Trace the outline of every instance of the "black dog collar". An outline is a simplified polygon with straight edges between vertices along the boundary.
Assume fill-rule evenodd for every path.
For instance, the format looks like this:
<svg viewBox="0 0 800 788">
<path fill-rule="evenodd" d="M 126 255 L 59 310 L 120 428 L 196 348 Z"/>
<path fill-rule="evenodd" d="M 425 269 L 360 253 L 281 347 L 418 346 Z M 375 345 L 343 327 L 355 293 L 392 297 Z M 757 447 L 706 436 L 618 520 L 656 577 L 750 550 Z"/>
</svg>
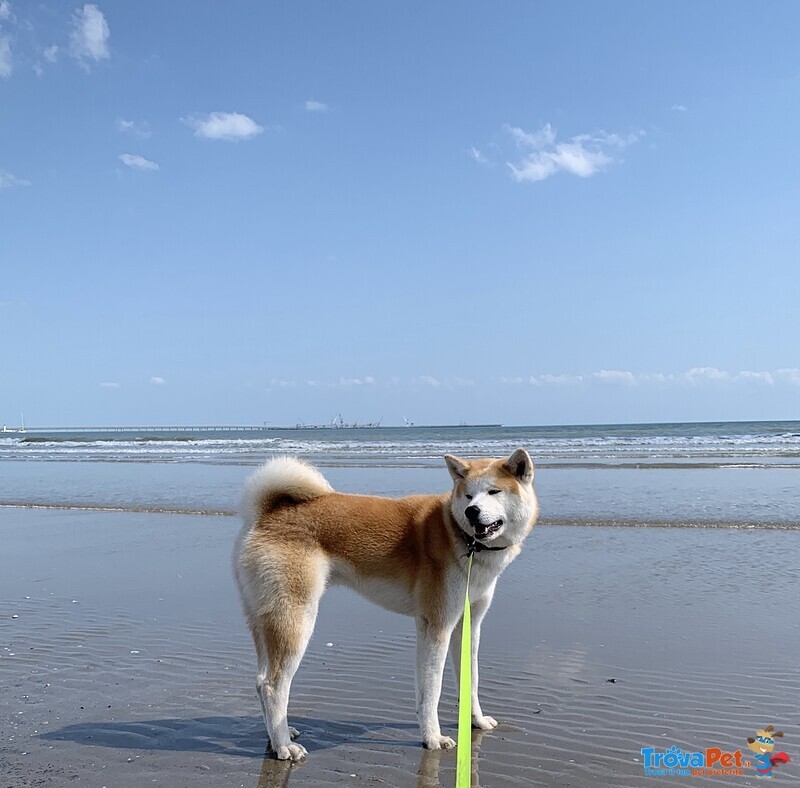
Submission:
<svg viewBox="0 0 800 788">
<path fill-rule="evenodd" d="M 456 522 L 456 526 L 459 533 L 467 546 L 467 557 L 483 551 L 500 551 L 506 549 L 508 545 L 504 546 L 493 547 L 485 545 L 476 538 L 468 535 Z"/>
</svg>

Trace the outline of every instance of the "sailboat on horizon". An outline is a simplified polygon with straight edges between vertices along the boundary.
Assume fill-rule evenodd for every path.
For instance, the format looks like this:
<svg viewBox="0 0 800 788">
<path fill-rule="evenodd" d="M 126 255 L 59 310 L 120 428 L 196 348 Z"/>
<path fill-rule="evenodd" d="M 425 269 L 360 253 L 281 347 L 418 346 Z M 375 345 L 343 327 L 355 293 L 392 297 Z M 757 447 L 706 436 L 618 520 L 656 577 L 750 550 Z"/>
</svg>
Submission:
<svg viewBox="0 0 800 788">
<path fill-rule="evenodd" d="M 2 433 L 25 433 L 26 431 L 24 419 L 24 413 L 21 413 L 21 426 L 17 428 L 9 427 L 4 424 L 2 428 Z"/>
</svg>

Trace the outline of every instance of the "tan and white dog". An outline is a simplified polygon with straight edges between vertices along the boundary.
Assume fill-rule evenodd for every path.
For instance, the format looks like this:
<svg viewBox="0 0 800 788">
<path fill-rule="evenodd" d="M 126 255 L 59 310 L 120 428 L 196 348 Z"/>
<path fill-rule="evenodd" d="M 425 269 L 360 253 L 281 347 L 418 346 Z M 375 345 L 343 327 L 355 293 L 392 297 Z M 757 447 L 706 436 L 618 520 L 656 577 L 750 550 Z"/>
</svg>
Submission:
<svg viewBox="0 0 800 788">
<path fill-rule="evenodd" d="M 498 576 L 518 554 L 537 517 L 538 505 L 533 486 L 534 466 L 526 450 L 518 449 L 509 458 L 464 460 L 446 454 L 445 460 L 455 486 L 445 495 L 421 495 L 397 499 L 336 493 L 317 469 L 294 458 L 277 458 L 263 466 L 247 480 L 242 510 L 245 523 L 235 546 L 234 571 L 259 661 L 256 686 L 272 748 L 279 759 L 301 760 L 308 752 L 292 740 L 298 732 L 288 726 L 287 713 L 290 686 L 313 631 L 320 598 L 328 584 L 345 584 L 383 607 L 415 618 L 417 630 L 417 712 L 424 745 L 430 749 L 451 748 L 456 742 L 441 733 L 437 714 L 448 647 L 458 675 L 460 646 L 460 621 L 464 604 L 468 552 L 474 552 L 470 589 L 472 628 L 472 726 L 489 731 L 498 723 L 482 712 L 478 696 L 478 653 L 481 623 L 491 603 Z"/>
</svg>

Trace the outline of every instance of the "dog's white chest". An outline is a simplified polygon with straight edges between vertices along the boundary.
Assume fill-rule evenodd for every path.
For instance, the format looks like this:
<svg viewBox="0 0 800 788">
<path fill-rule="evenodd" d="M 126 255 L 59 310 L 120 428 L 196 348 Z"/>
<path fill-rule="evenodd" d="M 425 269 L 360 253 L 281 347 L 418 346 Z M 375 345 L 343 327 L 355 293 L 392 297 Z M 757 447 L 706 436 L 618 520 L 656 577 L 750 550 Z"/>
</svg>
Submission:
<svg viewBox="0 0 800 788">
<path fill-rule="evenodd" d="M 493 554 L 486 557 L 480 556 L 473 559 L 473 564 L 470 572 L 469 591 L 469 597 L 471 602 L 482 598 L 492 592 L 499 576 L 512 560 L 515 554 L 505 552 L 501 555 Z"/>
</svg>

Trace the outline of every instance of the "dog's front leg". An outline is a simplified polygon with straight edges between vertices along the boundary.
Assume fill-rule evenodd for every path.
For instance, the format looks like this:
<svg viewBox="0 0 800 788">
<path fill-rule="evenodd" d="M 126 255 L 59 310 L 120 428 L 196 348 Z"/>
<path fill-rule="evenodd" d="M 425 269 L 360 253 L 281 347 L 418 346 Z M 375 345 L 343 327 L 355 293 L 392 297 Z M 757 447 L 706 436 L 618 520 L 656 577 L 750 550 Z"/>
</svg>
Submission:
<svg viewBox="0 0 800 788">
<path fill-rule="evenodd" d="M 438 715 L 438 707 L 441 693 L 443 673 L 452 630 L 441 625 L 434 625 L 419 616 L 417 624 L 417 712 L 424 746 L 430 749 L 448 749 L 455 746 L 455 740 L 441 734 Z"/>
<path fill-rule="evenodd" d="M 471 603 L 471 629 L 472 633 L 471 646 L 471 698 L 472 726 L 481 730 L 491 730 L 499 724 L 494 718 L 483 714 L 479 699 L 478 686 L 479 682 L 478 655 L 480 641 L 481 625 L 491 603 L 494 591 L 493 587 L 489 593 Z M 450 645 L 451 658 L 456 678 L 456 686 L 460 687 L 461 621 L 459 621 L 454 630 Z"/>
</svg>

